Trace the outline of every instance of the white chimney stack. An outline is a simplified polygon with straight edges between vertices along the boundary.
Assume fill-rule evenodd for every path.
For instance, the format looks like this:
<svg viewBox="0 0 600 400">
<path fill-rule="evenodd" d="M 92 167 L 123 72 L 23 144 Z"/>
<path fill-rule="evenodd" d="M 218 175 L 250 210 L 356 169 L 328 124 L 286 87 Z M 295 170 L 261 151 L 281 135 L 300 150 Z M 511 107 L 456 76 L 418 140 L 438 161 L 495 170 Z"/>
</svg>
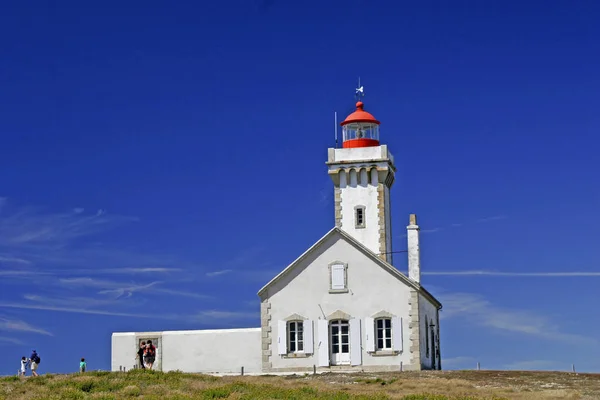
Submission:
<svg viewBox="0 0 600 400">
<path fill-rule="evenodd" d="M 408 278 L 420 284 L 420 258 L 419 235 L 419 226 L 417 225 L 416 214 L 410 214 L 410 219 L 409 224 L 407 227 L 408 256 Z"/>
</svg>

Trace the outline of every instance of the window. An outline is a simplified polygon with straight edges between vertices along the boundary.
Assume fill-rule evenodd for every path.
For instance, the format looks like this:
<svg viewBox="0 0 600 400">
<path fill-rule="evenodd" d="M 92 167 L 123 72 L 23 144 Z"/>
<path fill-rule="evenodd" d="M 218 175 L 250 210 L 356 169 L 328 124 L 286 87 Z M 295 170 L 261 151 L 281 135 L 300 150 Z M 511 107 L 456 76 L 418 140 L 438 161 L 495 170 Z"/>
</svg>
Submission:
<svg viewBox="0 0 600 400">
<path fill-rule="evenodd" d="M 356 207 L 355 208 L 355 227 L 358 228 L 365 228 L 366 224 L 365 223 L 365 207 L 363 206 L 358 206 Z"/>
<path fill-rule="evenodd" d="M 329 263 L 330 284 L 330 293 L 343 293 L 348 292 L 347 283 L 347 264 L 340 262 L 336 262 Z"/>
<path fill-rule="evenodd" d="M 391 318 L 380 318 L 375 320 L 376 336 L 376 350 L 392 350 L 392 323 Z"/>
<path fill-rule="evenodd" d="M 303 321 L 289 321 L 288 324 L 288 348 L 290 353 L 299 352 L 303 352 L 304 350 L 303 324 Z"/>
</svg>

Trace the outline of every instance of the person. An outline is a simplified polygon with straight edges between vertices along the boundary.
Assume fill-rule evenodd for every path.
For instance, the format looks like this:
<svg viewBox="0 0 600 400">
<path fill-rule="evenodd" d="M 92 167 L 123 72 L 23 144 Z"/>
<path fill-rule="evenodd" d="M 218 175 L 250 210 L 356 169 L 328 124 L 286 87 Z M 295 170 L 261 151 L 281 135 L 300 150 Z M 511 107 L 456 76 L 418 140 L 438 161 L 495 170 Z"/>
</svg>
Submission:
<svg viewBox="0 0 600 400">
<path fill-rule="evenodd" d="M 86 365 L 85 358 L 81 358 L 80 365 L 80 373 L 84 373 L 86 370 Z"/>
<path fill-rule="evenodd" d="M 144 361 L 143 357 L 146 345 L 146 341 L 142 341 L 138 350 L 136 358 L 138 358 L 142 369 L 145 369 Z"/>
<path fill-rule="evenodd" d="M 152 345 L 152 341 L 148 340 L 146 344 L 146 347 L 144 351 L 144 356 L 143 354 L 144 360 L 145 368 L 151 370 L 155 361 L 156 353 L 156 347 Z"/>
<path fill-rule="evenodd" d="M 29 361 L 24 355 L 21 360 L 20 367 L 19 376 L 25 376 L 26 374 L 26 372 Z"/>
<path fill-rule="evenodd" d="M 31 364 L 30 365 L 32 373 L 32 376 L 39 376 L 37 372 L 37 369 L 39 364 L 41 360 L 35 349 L 34 349 L 30 357 Z"/>
</svg>

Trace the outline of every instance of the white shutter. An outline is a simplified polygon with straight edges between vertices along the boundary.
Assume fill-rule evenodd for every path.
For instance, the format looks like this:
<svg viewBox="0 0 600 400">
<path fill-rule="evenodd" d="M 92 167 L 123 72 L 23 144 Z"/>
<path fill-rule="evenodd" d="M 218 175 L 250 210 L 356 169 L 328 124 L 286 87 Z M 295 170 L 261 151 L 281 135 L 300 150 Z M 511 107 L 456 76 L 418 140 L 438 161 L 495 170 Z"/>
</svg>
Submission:
<svg viewBox="0 0 600 400">
<path fill-rule="evenodd" d="M 403 351 L 403 342 L 402 331 L 403 333 L 402 324 L 402 318 L 398 317 L 393 317 L 391 322 L 392 324 L 392 342 L 394 351 Z"/>
<path fill-rule="evenodd" d="M 319 342 L 318 343 L 318 365 L 329 367 L 329 345 L 328 341 L 329 337 L 328 320 L 318 320 L 317 330 Z"/>
<path fill-rule="evenodd" d="M 288 322 L 279 320 L 278 323 L 278 354 L 282 355 L 283 354 L 287 354 L 287 323 Z"/>
<path fill-rule="evenodd" d="M 360 319 L 349 319 L 350 331 L 350 349 L 351 365 L 361 365 L 362 363 L 361 333 L 360 324 Z"/>
<path fill-rule="evenodd" d="M 365 319 L 365 331 L 366 351 L 369 352 L 374 352 L 375 350 L 375 341 L 376 339 L 375 334 L 375 330 L 374 319 L 369 317 L 368 317 L 366 318 Z"/>
<path fill-rule="evenodd" d="M 314 350 L 313 339 L 313 321 L 311 320 L 304 320 L 303 323 L 303 330 L 304 348 L 304 352 L 307 354 L 313 354 Z"/>
<path fill-rule="evenodd" d="M 331 270 L 332 278 L 331 276 L 332 285 L 332 289 L 335 290 L 340 289 L 344 289 L 345 287 L 345 281 L 344 276 L 345 270 L 344 265 L 337 264 L 336 266 L 335 264 L 331 266 Z"/>
</svg>

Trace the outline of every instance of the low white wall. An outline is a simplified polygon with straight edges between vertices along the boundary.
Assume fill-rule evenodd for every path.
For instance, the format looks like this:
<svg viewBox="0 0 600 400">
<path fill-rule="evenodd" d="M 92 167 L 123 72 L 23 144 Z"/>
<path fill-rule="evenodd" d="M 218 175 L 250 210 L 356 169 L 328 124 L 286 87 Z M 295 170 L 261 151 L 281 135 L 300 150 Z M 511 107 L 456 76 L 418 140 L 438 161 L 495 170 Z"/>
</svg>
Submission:
<svg viewBox="0 0 600 400">
<path fill-rule="evenodd" d="M 118 371 L 124 366 L 127 370 L 132 369 L 135 364 L 136 348 L 136 333 L 113 333 L 111 341 L 111 371 Z"/>
<path fill-rule="evenodd" d="M 184 372 L 207 373 L 240 373 L 243 366 L 245 373 L 257 373 L 261 371 L 262 364 L 261 337 L 261 328 L 250 328 L 246 329 L 208 330 L 125 333 L 114 333 L 112 339 L 112 358 L 111 365 L 113 371 L 118 371 L 120 366 L 126 366 L 128 370 L 133 368 L 135 357 L 140 340 L 151 337 L 158 339 L 160 346 L 157 350 L 156 368 L 166 372 L 177 370 Z"/>
</svg>

